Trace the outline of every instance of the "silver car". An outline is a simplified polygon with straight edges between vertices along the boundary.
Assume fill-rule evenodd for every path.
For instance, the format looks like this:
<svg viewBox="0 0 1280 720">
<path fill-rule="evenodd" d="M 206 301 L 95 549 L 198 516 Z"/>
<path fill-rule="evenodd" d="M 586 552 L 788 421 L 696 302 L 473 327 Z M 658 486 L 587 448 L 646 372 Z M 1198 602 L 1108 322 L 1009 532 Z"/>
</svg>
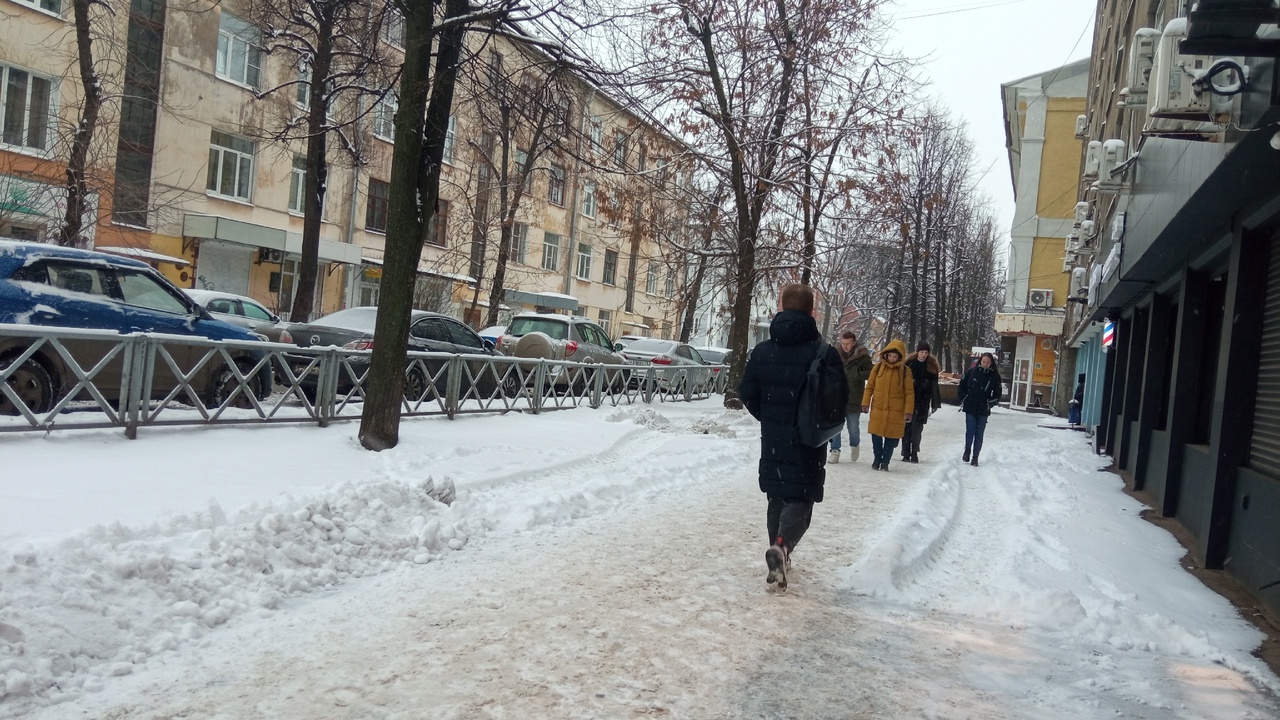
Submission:
<svg viewBox="0 0 1280 720">
<path fill-rule="evenodd" d="M 217 319 L 247 328 L 264 336 L 272 342 L 292 342 L 289 338 L 282 339 L 282 334 L 289 325 L 252 298 L 224 292 L 184 288 L 183 292 Z"/>
<path fill-rule="evenodd" d="M 524 358 L 592 364 L 598 363 L 605 366 L 606 387 L 613 390 L 624 389 L 629 378 L 624 357 L 613 349 L 614 344 L 605 331 L 588 317 L 530 313 L 522 313 L 512 318 L 498 344 L 498 349 L 506 355 Z M 559 390 L 573 389 L 578 392 L 584 389 L 593 370 L 581 373 L 565 366 L 553 365 L 549 367 L 548 384 Z"/>
<path fill-rule="evenodd" d="M 645 338 L 633 342 L 625 347 L 623 354 L 629 364 L 636 368 L 633 375 L 638 380 L 647 374 L 639 368 L 653 367 L 658 387 L 664 390 L 679 393 L 689 390 L 695 393 L 703 392 L 713 382 L 713 370 L 695 348 L 687 344 L 669 340 Z"/>
</svg>

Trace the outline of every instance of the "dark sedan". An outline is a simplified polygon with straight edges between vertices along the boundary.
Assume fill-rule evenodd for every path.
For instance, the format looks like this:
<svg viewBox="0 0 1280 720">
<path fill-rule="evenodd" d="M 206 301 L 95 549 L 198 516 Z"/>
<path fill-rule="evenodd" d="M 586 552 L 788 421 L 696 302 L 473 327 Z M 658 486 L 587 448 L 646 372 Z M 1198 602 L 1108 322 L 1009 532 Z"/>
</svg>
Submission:
<svg viewBox="0 0 1280 720">
<path fill-rule="evenodd" d="M 376 307 L 355 307 L 333 313 L 309 323 L 291 324 L 285 331 L 284 339 L 301 347 L 340 347 L 347 350 L 372 350 L 375 342 Z M 502 355 L 464 324 L 448 316 L 415 310 L 410 318 L 409 351 L 424 352 L 495 356 Z M 507 374 L 507 366 L 489 363 L 478 358 L 468 362 L 470 373 L 462 378 L 461 397 L 489 398 L 495 395 L 500 384 L 505 395 L 517 395 L 523 384 L 514 372 Z M 446 363 L 442 358 L 410 363 L 406 371 L 405 396 L 412 401 L 443 395 L 447 382 Z M 362 380 L 369 367 L 369 355 L 353 355 L 339 372 L 338 393 L 349 396 Z M 311 356 L 292 354 L 288 360 L 304 392 L 314 398 L 319 366 Z"/>
</svg>

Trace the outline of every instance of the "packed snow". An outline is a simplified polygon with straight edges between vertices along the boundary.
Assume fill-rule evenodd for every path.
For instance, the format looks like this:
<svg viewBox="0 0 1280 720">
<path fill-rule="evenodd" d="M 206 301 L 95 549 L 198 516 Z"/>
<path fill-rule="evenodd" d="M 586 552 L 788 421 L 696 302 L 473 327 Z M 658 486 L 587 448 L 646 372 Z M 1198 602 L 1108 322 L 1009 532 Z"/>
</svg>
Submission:
<svg viewBox="0 0 1280 720">
<path fill-rule="evenodd" d="M 758 425 L 711 402 L 405 421 L 399 448 L 376 454 L 359 449 L 355 426 L 145 429 L 134 442 L 111 430 L 0 436 L 0 718 L 617 718 L 649 714 L 677 718 L 1280 718 L 1280 680 L 1251 654 L 1263 636 L 1178 564 L 1185 551 L 1166 532 L 1140 518 L 1141 507 L 1078 434 L 1045 417 L 997 410 L 988 428 L 981 468 L 960 463 L 964 416 L 945 406 L 928 422 L 919 465 L 894 462 L 889 472 L 871 472 L 868 459 L 828 466 L 827 497 L 795 554 L 790 589 L 782 594 L 764 583 L 764 500 L 755 483 Z"/>
</svg>

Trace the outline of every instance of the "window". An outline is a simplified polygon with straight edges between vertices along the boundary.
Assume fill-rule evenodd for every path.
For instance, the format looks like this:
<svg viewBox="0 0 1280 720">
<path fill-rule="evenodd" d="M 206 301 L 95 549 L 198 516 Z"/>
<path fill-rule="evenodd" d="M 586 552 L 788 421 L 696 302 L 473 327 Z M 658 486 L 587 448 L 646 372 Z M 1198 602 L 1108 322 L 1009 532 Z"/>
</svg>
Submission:
<svg viewBox="0 0 1280 720">
<path fill-rule="evenodd" d="M 366 230 L 385 233 L 387 229 L 387 223 L 389 192 L 389 183 L 370 178 L 369 184 L 365 226 Z"/>
<path fill-rule="evenodd" d="M 242 310 L 242 315 L 251 319 L 263 321 L 274 321 L 273 316 L 263 307 L 254 303 L 242 300 L 240 303 Z"/>
<path fill-rule="evenodd" d="M 30 148 L 43 151 L 49 147 L 49 122 L 51 114 L 51 93 L 53 81 L 16 68 L 0 65 L 0 139 L 5 144 Z"/>
<path fill-rule="evenodd" d="M 0 238 L 17 240 L 31 242 L 41 242 L 41 237 L 42 233 L 40 227 L 18 224 L 16 224 L 11 221 L 0 220 Z"/>
<path fill-rule="evenodd" d="M 405 23 L 403 15 L 388 4 L 386 7 L 381 30 L 381 37 L 387 42 L 399 48 L 404 48 Z"/>
<path fill-rule="evenodd" d="M 644 144 L 640 144 L 638 151 L 637 165 L 636 169 L 641 172 L 646 171 L 647 157 L 647 149 Z"/>
<path fill-rule="evenodd" d="M 664 296 L 670 298 L 674 295 L 675 285 L 675 271 L 669 271 L 666 275 L 664 285 Z"/>
<path fill-rule="evenodd" d="M 241 315 L 238 311 L 237 302 L 231 299 L 216 298 L 210 301 L 206 307 L 209 312 L 234 315 Z"/>
<path fill-rule="evenodd" d="M 524 223 L 515 223 L 512 229 L 510 245 L 508 252 L 508 262 L 524 264 L 527 250 L 528 225 Z"/>
<path fill-rule="evenodd" d="M 295 289 L 298 285 L 300 270 L 300 261 L 296 258 L 286 259 L 282 267 L 280 286 L 278 295 L 279 307 L 283 315 L 292 310 Z M 322 307 L 324 282 L 327 264 L 323 262 L 319 264 L 313 295 L 312 313 L 316 312 Z"/>
<path fill-rule="evenodd" d="M 444 200 L 438 200 L 436 209 L 427 225 L 425 243 L 442 248 L 447 247 L 447 226 L 449 210 L 449 202 Z"/>
<path fill-rule="evenodd" d="M 602 328 L 606 341 L 611 330 L 611 325 L 612 313 L 608 310 L 600 309 L 598 315 L 600 328 Z M 599 342 L 603 347 L 607 347 L 610 345 L 606 342 Z"/>
<path fill-rule="evenodd" d="M 596 151 L 600 151 L 603 146 L 603 122 L 600 116 L 592 116 L 590 122 L 590 129 L 589 129 L 591 144 Z"/>
<path fill-rule="evenodd" d="M 609 198 L 609 209 L 607 215 L 609 225 L 615 228 L 619 226 L 622 213 L 622 190 L 614 188 L 611 192 Z"/>
<path fill-rule="evenodd" d="M 454 344 L 466 348 L 480 350 L 484 349 L 484 344 L 477 334 L 459 322 L 452 320 L 442 320 L 449 333 L 451 339 Z"/>
<path fill-rule="evenodd" d="M 170 313 L 184 315 L 188 313 L 188 308 L 165 288 L 152 278 L 142 273 L 116 270 L 116 279 L 124 304 Z"/>
<path fill-rule="evenodd" d="M 489 90 L 493 93 L 497 94 L 502 78 L 502 55 L 495 50 L 490 49 L 487 59 L 486 68 L 486 73 Z"/>
<path fill-rule="evenodd" d="M 113 222 L 141 227 L 147 227 L 155 132 L 156 127 L 166 10 L 166 4 L 157 0 L 136 0 L 130 8 L 119 120 L 111 210 Z"/>
<path fill-rule="evenodd" d="M 581 211 L 584 216 L 591 218 L 596 217 L 597 208 L 596 195 L 596 184 L 591 181 L 584 182 L 582 204 Z"/>
<path fill-rule="evenodd" d="M 443 162 L 452 164 L 454 160 L 454 151 L 456 139 L 456 116 L 450 116 L 447 129 L 443 152 Z"/>
<path fill-rule="evenodd" d="M 590 244 L 584 243 L 578 243 L 577 269 L 576 275 L 578 279 L 585 280 L 590 280 L 592 253 L 592 248 Z"/>
<path fill-rule="evenodd" d="M 288 207 L 289 211 L 297 213 L 303 213 L 305 209 L 303 198 L 305 190 L 306 162 L 305 157 L 294 155 L 290 178 L 289 202 Z"/>
<path fill-rule="evenodd" d="M 556 234 L 547 232 L 544 236 L 542 268 L 551 271 L 558 271 L 558 263 L 560 247 L 560 236 Z"/>
<path fill-rule="evenodd" d="M 227 12 L 223 11 L 220 17 L 216 64 L 216 76 L 254 88 L 258 88 L 261 72 L 261 60 L 260 35 L 257 29 Z"/>
<path fill-rule="evenodd" d="M 667 170 L 668 164 L 667 160 L 663 159 L 658 161 L 657 166 L 657 181 L 659 185 L 664 185 L 667 179 L 668 169 Z"/>
<path fill-rule="evenodd" d="M 109 295 L 107 288 L 111 285 L 103 273 L 110 272 L 101 268 L 77 265 L 72 263 L 49 262 L 43 267 L 44 272 L 40 274 L 38 266 L 22 279 L 35 282 L 42 282 L 57 288 L 71 292 L 101 296 L 105 297 Z"/>
<path fill-rule="evenodd" d="M 548 201 L 553 204 L 560 206 L 564 206 L 564 199 L 565 177 L 566 171 L 563 166 L 553 164 L 550 169 L 548 183 Z"/>
<path fill-rule="evenodd" d="M 394 119 L 395 114 L 398 109 L 398 96 L 393 92 L 389 92 L 377 102 L 374 108 L 374 136 L 393 143 L 395 130 Z"/>
<path fill-rule="evenodd" d="M 253 183 L 254 142 L 212 129 L 210 143 L 207 182 L 207 190 L 214 194 L 246 201 L 250 201 Z"/>
<path fill-rule="evenodd" d="M 56 14 L 61 14 L 62 9 L 61 0 L 17 0 L 20 4 L 24 4 Z"/>
<path fill-rule="evenodd" d="M 528 160 L 528 152 L 521 150 L 517 150 L 515 154 L 516 165 L 515 170 L 516 176 L 519 177 L 523 174 L 523 192 L 527 193 L 531 191 L 532 174 L 531 169 L 526 167 Z"/>
<path fill-rule="evenodd" d="M 657 283 L 658 265 L 656 261 L 650 260 L 648 264 L 646 283 L 646 293 L 651 294 L 656 294 L 657 290 Z"/>
<path fill-rule="evenodd" d="M 311 69 L 309 61 L 304 57 L 300 57 L 298 63 L 298 83 L 296 86 L 296 100 L 297 104 L 304 108 L 309 108 L 310 104 L 310 82 Z"/>
<path fill-rule="evenodd" d="M 614 250 L 606 250 L 605 255 L 603 271 L 603 283 L 607 285 L 616 285 L 616 277 L 619 253 Z"/>
<path fill-rule="evenodd" d="M 628 151 L 628 139 L 622 131 L 618 131 L 614 137 L 613 160 L 615 165 L 625 168 Z"/>
</svg>

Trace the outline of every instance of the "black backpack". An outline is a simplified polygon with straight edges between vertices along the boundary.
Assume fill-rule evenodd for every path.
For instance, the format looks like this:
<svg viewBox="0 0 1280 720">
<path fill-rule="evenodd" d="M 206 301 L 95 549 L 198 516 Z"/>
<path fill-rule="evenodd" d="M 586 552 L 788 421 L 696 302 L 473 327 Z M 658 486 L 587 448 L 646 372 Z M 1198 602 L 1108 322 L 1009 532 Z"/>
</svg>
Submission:
<svg viewBox="0 0 1280 720">
<path fill-rule="evenodd" d="M 804 381 L 799 391 L 795 419 L 796 443 L 810 447 L 822 447 L 843 430 L 846 421 L 848 397 L 847 379 L 842 367 L 833 367 L 825 362 L 826 352 L 829 346 L 820 338 L 817 342 L 817 353 L 808 370 Z"/>
</svg>

